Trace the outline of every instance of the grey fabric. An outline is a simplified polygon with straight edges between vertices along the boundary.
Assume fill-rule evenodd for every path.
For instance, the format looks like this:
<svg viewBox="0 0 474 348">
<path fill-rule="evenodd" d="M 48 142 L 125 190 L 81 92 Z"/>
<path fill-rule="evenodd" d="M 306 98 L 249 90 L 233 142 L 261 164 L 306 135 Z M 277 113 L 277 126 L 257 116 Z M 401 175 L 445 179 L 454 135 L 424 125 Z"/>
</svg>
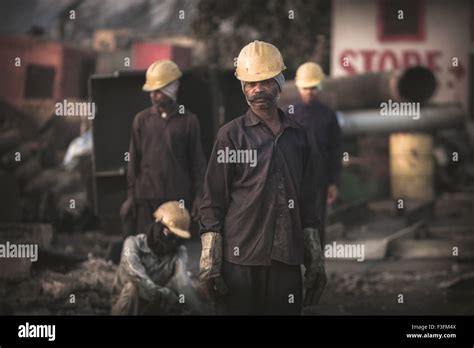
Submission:
<svg viewBox="0 0 474 348">
<path fill-rule="evenodd" d="M 285 82 L 285 78 L 283 74 L 281 73 L 274 77 L 273 78 L 276 82 L 279 88 L 280 92 L 282 91 L 283 86 Z M 241 88 L 245 95 L 245 93 L 244 89 L 246 81 L 241 81 Z"/>
<path fill-rule="evenodd" d="M 280 92 L 282 91 L 284 83 L 285 83 L 285 78 L 283 74 L 284 73 L 281 73 L 279 74 L 273 78 L 277 83 L 279 87 Z"/>
<path fill-rule="evenodd" d="M 176 80 L 171 83 L 160 89 L 160 91 L 169 97 L 175 102 L 177 101 L 177 94 L 179 86 L 179 80 Z"/>
</svg>

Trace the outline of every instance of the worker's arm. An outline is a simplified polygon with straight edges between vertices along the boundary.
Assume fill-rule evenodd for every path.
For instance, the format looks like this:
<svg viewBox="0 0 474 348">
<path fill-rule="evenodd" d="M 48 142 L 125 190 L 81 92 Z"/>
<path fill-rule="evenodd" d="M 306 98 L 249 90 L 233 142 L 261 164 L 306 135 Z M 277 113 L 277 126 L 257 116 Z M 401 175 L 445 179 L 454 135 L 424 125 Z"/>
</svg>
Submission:
<svg viewBox="0 0 474 348">
<path fill-rule="evenodd" d="M 154 299 L 158 292 L 163 291 L 164 288 L 158 285 L 148 276 L 139 256 L 139 249 L 136 241 L 132 235 L 125 240 L 121 257 L 121 265 L 130 280 L 138 286 L 139 292 L 139 296 L 149 301 Z"/>
<path fill-rule="evenodd" d="M 328 167 L 328 185 L 334 185 L 338 186 L 340 182 L 340 176 L 342 168 L 342 133 L 335 114 L 333 112 L 332 114 L 330 126 L 330 142 L 329 146 Z"/>
<path fill-rule="evenodd" d="M 216 139 L 210 158 L 204 182 L 202 200 L 200 210 L 200 230 L 202 247 L 200 261 L 200 270 L 199 274 L 200 286 L 206 296 L 213 301 L 220 301 L 228 290 L 222 276 L 223 248 L 223 230 L 224 220 L 227 213 L 230 197 L 230 187 L 232 179 L 232 165 L 228 163 L 218 161 L 218 151 L 223 150 L 228 146 L 230 150 L 235 148 L 225 132 L 221 128 L 218 133 Z"/>
<path fill-rule="evenodd" d="M 325 271 L 323 253 L 318 230 L 320 223 L 321 204 L 326 204 L 322 200 L 322 187 L 324 187 L 324 178 L 322 170 L 323 158 L 316 141 L 309 143 L 309 137 L 308 142 L 309 148 L 306 152 L 306 162 L 301 194 L 302 198 L 301 208 L 303 235 L 304 264 L 306 269 L 304 285 L 306 289 L 303 304 L 305 306 L 317 304 L 326 284 L 327 280 Z"/>
<path fill-rule="evenodd" d="M 135 188 L 136 180 L 139 174 L 141 158 L 141 149 L 140 144 L 141 138 L 140 119 L 136 116 L 133 121 L 129 151 L 129 160 L 127 172 L 128 190 L 128 196 L 133 198 Z"/>
<path fill-rule="evenodd" d="M 188 133 L 189 135 L 187 152 L 190 165 L 190 172 L 192 183 L 192 196 L 194 200 L 192 203 L 192 214 L 194 217 L 198 216 L 200 200 L 202 193 L 202 189 L 206 168 L 206 164 L 204 154 L 202 148 L 200 134 L 200 127 L 198 119 L 195 115 L 191 114 L 190 116 L 189 129 Z"/>
<path fill-rule="evenodd" d="M 306 136 L 306 147 L 303 155 L 304 157 L 304 170 L 301 188 L 301 197 L 300 208 L 302 227 L 305 228 L 317 228 L 320 222 L 318 214 L 320 210 L 321 198 L 322 174 L 322 158 L 316 142 L 310 143 L 307 133 Z"/>
<path fill-rule="evenodd" d="M 225 150 L 226 146 L 230 149 L 235 149 L 235 147 L 222 129 L 218 133 L 216 139 L 209 161 L 204 181 L 202 199 L 200 209 L 200 232 L 203 233 L 211 231 L 222 234 L 222 230 L 230 199 L 230 187 L 232 179 L 233 168 L 231 163 L 218 163 L 218 150 Z"/>
</svg>

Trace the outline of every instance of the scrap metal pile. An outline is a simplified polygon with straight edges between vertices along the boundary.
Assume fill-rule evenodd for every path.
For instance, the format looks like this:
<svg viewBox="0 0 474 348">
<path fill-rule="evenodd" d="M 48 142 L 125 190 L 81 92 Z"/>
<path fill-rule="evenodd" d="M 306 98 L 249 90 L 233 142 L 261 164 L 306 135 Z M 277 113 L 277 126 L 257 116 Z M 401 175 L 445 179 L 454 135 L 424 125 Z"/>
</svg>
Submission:
<svg viewBox="0 0 474 348">
<path fill-rule="evenodd" d="M 51 223 L 60 231 L 83 230 L 90 221 L 91 213 L 87 189 L 89 185 L 88 181 L 91 174 L 90 155 L 83 156 L 74 168 L 66 168 L 63 164 L 63 160 L 66 149 L 72 140 L 79 135 L 79 125 L 53 115 L 54 105 L 39 102 L 28 106 L 25 111 L 19 109 L 10 104 L 2 101 L 0 105 L 0 182 L 3 198 L 0 211 L 0 222 L 44 222 Z M 39 117 L 40 112 L 44 115 Z"/>
</svg>

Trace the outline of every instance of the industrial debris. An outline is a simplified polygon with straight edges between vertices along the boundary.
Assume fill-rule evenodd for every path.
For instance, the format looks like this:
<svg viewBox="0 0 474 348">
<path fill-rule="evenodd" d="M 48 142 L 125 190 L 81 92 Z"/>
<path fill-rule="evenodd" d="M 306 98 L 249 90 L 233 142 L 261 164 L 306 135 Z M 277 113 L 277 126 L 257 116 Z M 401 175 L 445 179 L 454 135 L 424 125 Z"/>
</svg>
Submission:
<svg viewBox="0 0 474 348">
<path fill-rule="evenodd" d="M 62 161 L 68 145 L 74 138 L 79 130 L 75 124 L 55 117 L 52 110 L 48 120 L 38 127 L 37 122 L 40 118 L 34 113 L 24 112 L 5 102 L 0 102 L 0 174 L 4 179 L 1 184 L 2 190 L 9 199 L 3 201 L 0 221 L 7 222 L 35 222 L 52 223 L 57 230 L 64 231 L 81 230 L 89 223 L 93 223 L 92 209 L 87 192 L 90 185 L 87 178 L 91 169 L 90 152 L 82 152 L 82 156 L 78 156 L 73 160 L 77 163 L 74 168 L 62 166 Z"/>
</svg>

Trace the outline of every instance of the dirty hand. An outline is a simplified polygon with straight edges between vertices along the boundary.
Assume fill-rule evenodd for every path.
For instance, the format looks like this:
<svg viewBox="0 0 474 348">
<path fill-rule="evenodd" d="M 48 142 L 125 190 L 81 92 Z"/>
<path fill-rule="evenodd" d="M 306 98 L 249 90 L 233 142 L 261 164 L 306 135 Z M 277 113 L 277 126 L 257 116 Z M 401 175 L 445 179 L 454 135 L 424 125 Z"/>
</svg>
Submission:
<svg viewBox="0 0 474 348">
<path fill-rule="evenodd" d="M 201 200 L 199 197 L 196 197 L 193 202 L 191 214 L 194 221 L 197 221 L 199 218 L 199 211 Z"/>
<path fill-rule="evenodd" d="M 327 205 L 331 205 L 334 204 L 337 199 L 338 195 L 338 189 L 336 185 L 332 184 L 333 185 L 329 185 L 328 189 L 327 200 Z"/>
<path fill-rule="evenodd" d="M 160 301 L 160 305 L 164 312 L 167 312 L 173 309 L 173 308 L 179 304 L 179 301 L 178 303 L 179 298 L 176 293 L 172 290 L 166 287 L 161 287 L 156 291 L 156 295 L 159 299 Z"/>
<path fill-rule="evenodd" d="M 303 230 L 304 238 L 304 263 L 306 268 L 305 277 L 305 286 L 306 292 L 303 304 L 303 306 L 317 305 L 326 285 L 327 281 L 322 250 L 317 229 L 313 228 L 306 228 Z"/>
<path fill-rule="evenodd" d="M 201 235 L 202 247 L 200 262 L 200 268 L 199 277 L 200 285 L 206 296 L 213 301 L 220 302 L 227 293 L 228 289 L 221 274 L 222 264 L 222 243 L 223 245 L 222 237 L 219 233 L 213 232 L 206 232 Z"/>
</svg>

